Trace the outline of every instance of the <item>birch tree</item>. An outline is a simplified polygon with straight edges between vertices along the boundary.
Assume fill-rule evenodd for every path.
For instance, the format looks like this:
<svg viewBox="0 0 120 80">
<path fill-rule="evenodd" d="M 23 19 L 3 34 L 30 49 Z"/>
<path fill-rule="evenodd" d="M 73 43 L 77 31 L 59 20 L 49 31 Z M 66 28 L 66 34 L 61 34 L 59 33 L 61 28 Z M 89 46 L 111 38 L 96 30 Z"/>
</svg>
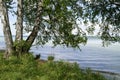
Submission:
<svg viewBox="0 0 120 80">
<path fill-rule="evenodd" d="M 9 18 L 7 17 L 7 19 L 3 19 L 3 21 L 4 21 L 8 20 L 4 28 L 5 28 L 7 24 L 7 27 L 9 27 L 9 31 L 5 31 L 10 35 L 6 37 L 11 39 L 11 44 L 8 44 L 11 46 L 11 50 L 12 50 L 15 52 L 17 52 L 22 49 L 22 52 L 28 52 L 30 49 L 35 39 L 37 40 L 37 44 L 42 45 L 43 45 L 49 41 L 49 40 L 53 40 L 52 41 L 55 46 L 58 45 L 63 45 L 69 47 L 79 48 L 79 43 L 81 43 L 85 44 L 87 40 L 86 35 L 82 30 L 83 29 L 79 28 L 76 22 L 76 19 L 81 16 L 82 12 L 82 8 L 79 4 L 79 0 L 70 1 L 68 0 L 59 0 L 61 1 L 55 0 L 33 0 L 27 0 L 21 1 L 23 0 L 18 0 L 17 3 L 17 13 L 16 30 L 16 40 L 13 45 L 13 42 L 12 37 L 9 24 Z M 30 34 L 26 40 L 25 40 L 23 45 L 22 46 L 18 46 L 22 44 L 21 43 L 23 36 L 23 20 L 26 24 L 24 28 L 26 31 L 30 32 Z M 2 6 L 5 8 L 2 8 L 2 12 L 4 12 L 4 9 L 6 9 L 6 14 L 3 13 L 4 17 L 5 16 L 8 16 L 8 11 L 8 7 Z M 18 50 L 15 45 L 16 41 L 17 41 L 19 45 L 16 45 L 20 48 Z M 72 32 L 75 28 L 77 31 L 76 35 L 75 33 L 74 35 Z M 3 2 L 2 5 L 7 3 L 5 1 L 1 1 Z M 8 42 L 10 41 L 6 41 L 6 45 Z M 3 34 L 6 36 L 6 33 Z M 8 47 L 5 49 L 9 49 Z M 15 13 L 14 15 L 16 15 Z M 26 46 L 27 44 L 27 48 Z M 9 53 L 11 53 L 10 51 Z M 13 47 L 15 48 L 12 48 Z"/>
<path fill-rule="evenodd" d="M 24 20 L 26 24 L 25 30 L 32 33 L 31 34 L 27 39 L 26 42 L 31 42 L 29 47 L 28 50 L 30 49 L 31 45 L 36 37 L 37 41 L 37 44 L 42 45 L 43 45 L 49 41 L 49 40 L 53 40 L 52 41 L 55 46 L 58 45 L 63 45 L 69 47 L 79 48 L 79 44 L 85 44 L 87 40 L 86 34 L 85 33 L 78 25 L 76 21 L 80 16 L 81 18 L 82 12 L 82 6 L 78 4 L 82 2 L 78 0 L 71 1 L 67 0 L 42 0 L 44 1 L 40 0 L 41 2 L 38 3 L 40 3 L 39 6 L 36 6 L 38 2 L 38 1 L 37 0 L 33 1 L 26 0 L 24 4 L 26 4 L 23 6 L 27 6 L 24 9 Z M 75 35 L 71 33 L 75 28 L 77 31 L 77 33 Z M 36 27 L 36 25 L 37 26 L 37 30 Z M 28 6 L 29 5 L 31 6 Z M 36 24 L 37 22 L 37 25 Z"/>
<path fill-rule="evenodd" d="M 16 38 L 15 42 L 19 44 L 19 43 L 22 44 L 20 43 L 23 39 L 23 0 L 18 0 L 17 11 L 17 16 L 16 29 Z M 16 51 L 15 51 L 17 55 L 21 55 L 22 51 L 22 47 L 19 47 L 18 44 L 15 48 Z"/>
<path fill-rule="evenodd" d="M 102 28 L 100 32 L 100 35 L 102 40 L 118 42 L 120 40 L 119 36 L 120 34 L 118 34 L 120 29 L 119 28 L 119 11 L 120 13 L 119 1 L 111 0 L 17 0 L 17 14 L 13 14 L 17 16 L 16 27 L 16 39 L 13 45 L 12 35 L 10 29 L 9 19 L 8 14 L 8 9 L 10 9 L 6 6 L 7 2 L 5 1 L 12 2 L 12 0 L 0 0 L 1 11 L 2 15 L 1 19 L 3 23 L 3 29 L 5 37 L 6 45 L 6 50 L 9 54 L 13 52 L 12 51 L 16 52 L 16 54 L 20 52 L 20 54 L 24 52 L 28 52 L 30 49 L 34 41 L 36 40 L 36 44 L 39 45 L 43 45 L 50 41 L 55 45 L 53 46 L 61 45 L 68 46 L 66 47 L 80 48 L 80 44 L 86 44 L 87 40 L 87 38 L 86 34 L 78 24 L 77 22 L 79 19 L 79 22 L 87 22 L 95 23 L 101 25 L 102 22 Z M 23 30 L 30 33 L 25 41 L 23 41 Z M 111 30 L 108 26 L 108 25 L 112 25 L 113 26 Z M 73 30 L 76 30 L 76 32 L 74 35 Z M 23 23 L 25 24 L 23 27 Z M 88 32 L 91 30 L 87 30 Z M 17 41 L 17 45 L 15 44 Z M 115 7 L 113 5 L 114 3 Z"/>
<path fill-rule="evenodd" d="M 6 50 L 4 56 L 4 58 L 8 58 L 9 54 L 10 56 L 13 51 L 13 43 L 11 31 L 9 22 L 8 11 L 6 3 L 4 0 L 0 0 L 0 3 L 1 15 L 2 13 L 1 17 L 1 21 L 3 24 L 3 30 L 5 41 L 6 46 Z"/>
</svg>

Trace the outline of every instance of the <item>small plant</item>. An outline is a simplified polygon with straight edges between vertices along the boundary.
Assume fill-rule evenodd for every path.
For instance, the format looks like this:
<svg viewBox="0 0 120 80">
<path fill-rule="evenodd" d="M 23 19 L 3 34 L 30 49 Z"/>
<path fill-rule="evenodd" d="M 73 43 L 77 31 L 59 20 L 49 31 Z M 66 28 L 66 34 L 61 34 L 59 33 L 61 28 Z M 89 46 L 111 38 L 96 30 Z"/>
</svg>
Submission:
<svg viewBox="0 0 120 80">
<path fill-rule="evenodd" d="M 55 60 L 54 59 L 54 56 L 48 56 L 48 60 L 51 61 Z"/>
<path fill-rule="evenodd" d="M 27 52 L 27 50 L 30 46 L 28 42 L 27 44 L 25 40 L 20 40 L 22 41 L 15 41 L 13 45 L 13 47 L 19 51 L 26 52 Z M 17 51 L 16 53 L 18 53 Z"/>
</svg>

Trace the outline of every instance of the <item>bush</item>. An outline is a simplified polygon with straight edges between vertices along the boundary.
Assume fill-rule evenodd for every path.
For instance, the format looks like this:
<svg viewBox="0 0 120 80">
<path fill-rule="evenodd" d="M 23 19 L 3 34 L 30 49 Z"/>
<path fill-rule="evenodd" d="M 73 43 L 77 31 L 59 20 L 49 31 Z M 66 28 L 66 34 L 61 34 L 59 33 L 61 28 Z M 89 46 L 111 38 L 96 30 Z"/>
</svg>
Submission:
<svg viewBox="0 0 120 80">
<path fill-rule="evenodd" d="M 34 59 L 33 55 L 31 54 L 26 54 L 24 55 L 20 58 L 15 57 L 13 56 L 8 60 L 6 60 L 2 59 L 1 54 L 0 55 L 0 80 L 107 80 L 104 77 L 99 74 L 91 73 L 93 72 L 89 69 L 88 69 L 84 71 L 80 69 L 77 63 L 70 63 L 62 61 L 56 61 L 58 62 L 53 61 L 49 61 L 47 62 L 41 63 L 35 60 Z M 55 58 L 51 57 L 48 59 L 52 60 L 51 59 L 53 60 Z"/>
<path fill-rule="evenodd" d="M 48 60 L 51 61 L 55 60 L 54 59 L 54 56 L 48 56 Z"/>
</svg>

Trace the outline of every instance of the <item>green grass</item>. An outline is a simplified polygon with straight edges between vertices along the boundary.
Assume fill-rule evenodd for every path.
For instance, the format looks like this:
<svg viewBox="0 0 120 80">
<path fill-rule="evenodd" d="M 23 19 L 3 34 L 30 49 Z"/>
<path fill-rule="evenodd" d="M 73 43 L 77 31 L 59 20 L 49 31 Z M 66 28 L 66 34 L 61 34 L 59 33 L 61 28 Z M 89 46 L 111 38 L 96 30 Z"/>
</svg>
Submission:
<svg viewBox="0 0 120 80">
<path fill-rule="evenodd" d="M 98 73 L 91 73 L 93 72 L 89 69 L 87 69 L 84 71 L 79 68 L 78 64 L 74 63 L 70 63 L 61 61 L 53 62 L 55 61 L 44 61 L 46 62 L 35 61 L 33 56 L 30 54 L 29 54 L 24 55 L 20 58 L 19 59 L 13 56 L 12 57 L 11 56 L 9 60 L 5 60 L 2 58 L 2 54 L 0 52 L 0 80 L 106 80 L 103 76 Z"/>
</svg>

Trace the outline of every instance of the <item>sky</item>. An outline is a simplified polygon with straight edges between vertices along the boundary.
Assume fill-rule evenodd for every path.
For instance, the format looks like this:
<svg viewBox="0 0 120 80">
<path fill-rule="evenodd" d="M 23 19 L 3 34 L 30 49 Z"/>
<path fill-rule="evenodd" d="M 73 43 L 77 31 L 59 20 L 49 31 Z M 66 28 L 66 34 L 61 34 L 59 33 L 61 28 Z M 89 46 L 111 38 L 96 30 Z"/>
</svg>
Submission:
<svg viewBox="0 0 120 80">
<path fill-rule="evenodd" d="M 3 35 L 3 30 L 2 32 L 3 28 L 1 21 L 0 22 L 0 36 Z"/>
</svg>

